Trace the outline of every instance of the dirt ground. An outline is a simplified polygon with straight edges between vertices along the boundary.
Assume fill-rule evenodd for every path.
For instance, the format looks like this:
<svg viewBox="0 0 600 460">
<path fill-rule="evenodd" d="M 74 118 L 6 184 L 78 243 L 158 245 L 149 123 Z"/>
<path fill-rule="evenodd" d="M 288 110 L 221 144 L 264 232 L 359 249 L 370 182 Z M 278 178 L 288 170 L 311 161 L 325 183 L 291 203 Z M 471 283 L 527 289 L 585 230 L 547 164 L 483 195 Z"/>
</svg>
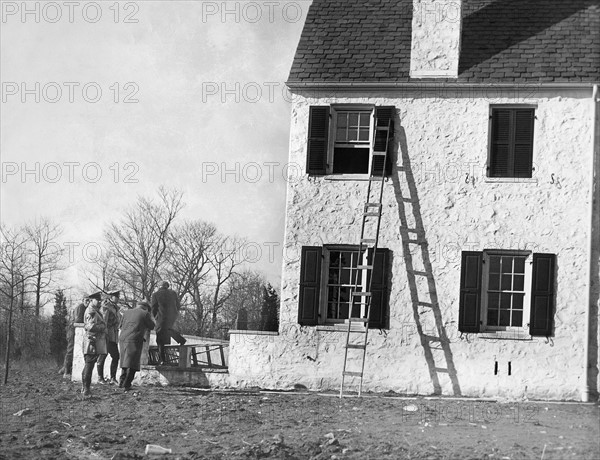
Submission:
<svg viewBox="0 0 600 460">
<path fill-rule="evenodd" d="M 163 458 L 177 459 L 483 459 L 600 459 L 600 421 L 598 404 L 521 402 L 499 403 L 490 401 L 413 398 L 392 394 L 347 398 L 305 392 L 281 393 L 262 391 L 210 391 L 185 387 L 135 387 L 129 394 L 112 386 L 94 385 L 92 398 L 83 401 L 77 393 L 79 385 L 62 380 L 52 365 L 18 363 L 12 368 L 9 385 L 0 387 L 0 459 L 126 459 L 145 458 L 146 444 L 156 444 L 173 450 Z"/>
</svg>

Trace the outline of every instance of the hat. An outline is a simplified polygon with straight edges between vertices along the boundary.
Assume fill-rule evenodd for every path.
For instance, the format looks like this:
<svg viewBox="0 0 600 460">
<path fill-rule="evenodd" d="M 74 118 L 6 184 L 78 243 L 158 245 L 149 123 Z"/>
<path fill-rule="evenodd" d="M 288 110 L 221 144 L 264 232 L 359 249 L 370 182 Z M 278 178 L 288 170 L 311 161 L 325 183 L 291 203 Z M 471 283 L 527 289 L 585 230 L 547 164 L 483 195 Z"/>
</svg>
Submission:
<svg viewBox="0 0 600 460">
<path fill-rule="evenodd" d="M 108 295 L 109 297 L 116 296 L 118 299 L 120 296 L 120 290 L 116 290 L 116 291 L 109 292 Z"/>
<path fill-rule="evenodd" d="M 169 288 L 170 285 L 169 285 L 168 281 L 164 280 L 159 283 L 159 284 L 161 288 Z"/>
<path fill-rule="evenodd" d="M 87 298 L 91 299 L 95 299 L 99 301 L 102 299 L 102 291 L 97 291 L 99 292 L 96 292 L 87 296 Z"/>
<path fill-rule="evenodd" d="M 141 300 L 137 302 L 137 306 L 140 307 L 145 308 L 149 310 L 151 307 L 149 302 L 145 300 Z"/>
</svg>

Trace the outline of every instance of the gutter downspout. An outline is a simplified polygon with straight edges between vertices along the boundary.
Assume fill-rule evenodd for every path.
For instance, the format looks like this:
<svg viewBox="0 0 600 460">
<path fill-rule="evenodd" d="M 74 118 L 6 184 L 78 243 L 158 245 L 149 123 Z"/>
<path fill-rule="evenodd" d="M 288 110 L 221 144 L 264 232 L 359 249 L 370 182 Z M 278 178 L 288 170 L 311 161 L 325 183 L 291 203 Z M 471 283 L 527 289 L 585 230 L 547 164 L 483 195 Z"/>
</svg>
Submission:
<svg viewBox="0 0 600 460">
<path fill-rule="evenodd" d="M 590 222 L 588 241 L 589 258 L 588 273 L 589 284 L 586 296 L 585 336 L 584 349 L 584 361 L 585 365 L 582 398 L 582 402 L 589 402 L 590 398 L 590 387 L 589 383 L 590 367 L 589 349 L 591 336 L 591 324 L 590 320 L 591 312 L 592 290 L 592 275 L 594 271 L 593 266 L 594 262 L 593 257 L 593 241 L 592 236 L 594 232 L 595 205 L 594 201 L 596 192 L 595 188 L 596 172 L 595 170 L 597 161 L 596 136 L 598 92 L 598 85 L 594 83 L 592 93 L 592 130 L 591 160 L 592 162 L 590 170 L 590 202 L 589 206 Z"/>
</svg>

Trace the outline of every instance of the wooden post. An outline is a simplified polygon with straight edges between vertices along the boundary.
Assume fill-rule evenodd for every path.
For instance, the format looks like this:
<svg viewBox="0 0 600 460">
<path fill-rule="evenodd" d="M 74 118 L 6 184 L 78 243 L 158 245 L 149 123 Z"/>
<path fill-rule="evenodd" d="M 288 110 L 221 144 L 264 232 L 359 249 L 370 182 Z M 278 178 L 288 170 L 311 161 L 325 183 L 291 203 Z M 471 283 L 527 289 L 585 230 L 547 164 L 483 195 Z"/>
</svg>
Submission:
<svg viewBox="0 0 600 460">
<path fill-rule="evenodd" d="M 179 345 L 179 368 L 189 368 L 190 356 L 190 351 L 191 347 L 186 347 L 185 345 L 181 345 L 180 347 Z"/>
</svg>

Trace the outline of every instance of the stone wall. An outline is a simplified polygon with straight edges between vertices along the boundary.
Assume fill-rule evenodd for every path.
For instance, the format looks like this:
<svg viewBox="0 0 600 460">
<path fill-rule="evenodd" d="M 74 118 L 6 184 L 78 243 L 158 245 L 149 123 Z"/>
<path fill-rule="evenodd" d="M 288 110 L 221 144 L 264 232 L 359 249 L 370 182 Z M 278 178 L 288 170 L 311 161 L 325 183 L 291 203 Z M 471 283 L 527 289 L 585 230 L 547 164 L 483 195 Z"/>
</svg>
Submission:
<svg viewBox="0 0 600 460">
<path fill-rule="evenodd" d="M 397 91 L 378 98 L 367 93 L 344 98 L 309 92 L 294 96 L 291 120 L 290 162 L 299 166 L 290 170 L 305 169 L 309 106 L 339 103 L 358 103 L 395 106 L 397 110 L 393 177 L 385 183 L 380 246 L 392 250 L 389 331 L 370 331 L 364 382 L 364 390 L 408 393 L 521 398 L 580 399 L 584 372 L 584 349 L 588 255 L 591 148 L 591 91 L 585 90 L 554 91 L 537 89 L 484 94 L 471 90 L 437 93 Z M 230 385 L 270 388 L 289 388 L 299 385 L 314 389 L 338 389 L 343 359 L 345 334 L 327 326 L 301 327 L 297 324 L 301 245 L 357 244 L 367 182 L 356 180 L 335 180 L 331 177 L 311 177 L 295 174 L 288 182 L 286 228 L 281 297 L 281 323 L 279 336 L 244 335 L 230 342 Z M 461 250 L 524 249 L 557 254 L 556 304 L 554 337 L 518 339 L 497 334 L 459 334 L 457 329 Z M 534 178 L 510 182 L 486 179 L 485 170 L 488 148 L 490 104 L 535 104 Z M 409 248 L 404 230 L 421 221 L 427 244 L 425 252 Z M 413 285 L 406 266 L 424 269 L 429 261 L 433 285 Z M 445 337 L 440 349 L 428 351 L 423 341 L 428 333 Z M 415 305 L 415 292 L 420 299 L 437 296 L 437 311 Z"/>
</svg>

